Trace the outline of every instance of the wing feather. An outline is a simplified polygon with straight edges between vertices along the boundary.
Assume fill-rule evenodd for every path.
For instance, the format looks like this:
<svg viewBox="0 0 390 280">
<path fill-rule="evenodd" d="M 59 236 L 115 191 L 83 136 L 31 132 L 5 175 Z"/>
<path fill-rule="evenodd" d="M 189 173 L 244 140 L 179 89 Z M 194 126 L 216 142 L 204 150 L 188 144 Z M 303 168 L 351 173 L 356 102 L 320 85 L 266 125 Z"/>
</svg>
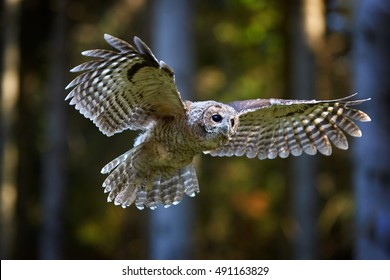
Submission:
<svg viewBox="0 0 390 280">
<path fill-rule="evenodd" d="M 352 95 L 341 99 L 320 101 L 312 100 L 258 99 L 232 102 L 228 104 L 238 111 L 240 124 L 237 132 L 227 144 L 220 148 L 207 152 L 214 156 L 238 156 L 245 155 L 250 158 L 257 157 L 261 159 L 280 157 L 284 158 L 290 155 L 297 156 L 303 153 L 313 155 L 318 152 L 329 156 L 332 152 L 332 143 L 339 149 L 348 149 L 348 143 L 345 133 L 355 137 L 361 137 L 361 132 L 355 121 L 365 122 L 370 121 L 369 116 L 360 110 L 349 107 L 361 104 L 370 99 L 358 100 L 350 100 Z"/>
<path fill-rule="evenodd" d="M 85 56 L 99 59 L 97 60 L 87 61 L 73 68 L 70 72 L 83 72 L 67 85 L 66 89 L 72 88 L 66 99 L 87 118 L 93 121 L 102 132 L 109 136 L 127 129 L 144 130 L 157 119 L 167 116 L 185 115 L 183 102 L 176 87 L 173 71 L 163 62 L 159 62 L 146 44 L 137 37 L 133 38 L 136 48 L 128 43 L 105 33 L 104 39 L 117 50 L 89 50 L 81 53 Z"/>
</svg>

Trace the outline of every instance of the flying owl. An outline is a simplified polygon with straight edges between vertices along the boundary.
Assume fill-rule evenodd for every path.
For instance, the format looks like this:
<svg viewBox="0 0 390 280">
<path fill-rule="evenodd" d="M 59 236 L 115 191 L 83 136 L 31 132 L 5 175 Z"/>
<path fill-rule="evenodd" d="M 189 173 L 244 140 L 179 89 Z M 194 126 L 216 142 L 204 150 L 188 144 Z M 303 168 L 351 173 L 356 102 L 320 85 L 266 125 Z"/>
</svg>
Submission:
<svg viewBox="0 0 390 280">
<path fill-rule="evenodd" d="M 209 154 L 213 156 L 245 156 L 249 158 L 272 159 L 278 157 L 298 156 L 303 153 L 314 155 L 318 151 L 326 156 L 332 153 L 332 142 L 337 148 L 348 149 L 348 143 L 344 132 L 354 137 L 363 135 L 354 121 L 369 122 L 369 116 L 363 112 L 351 107 L 368 100 L 350 100 L 353 95 L 340 99 L 319 101 L 309 100 L 259 99 L 236 101 L 226 104 L 215 101 L 194 102 L 182 100 L 175 83 L 173 70 L 163 61 L 158 61 L 148 46 L 136 36 L 134 39 L 135 47 L 124 41 L 107 34 L 103 37 L 115 50 L 89 50 L 81 53 L 85 56 L 97 58 L 73 68 L 70 72 L 83 72 L 68 85 L 66 89 L 73 88 L 66 98 L 82 114 L 97 126 L 103 134 L 110 136 L 128 129 L 143 131 L 135 140 L 133 148 L 110 162 L 102 168 L 101 173 L 109 174 L 103 183 L 104 192 L 108 193 L 108 201 L 125 208 L 134 203 L 138 209 L 150 208 L 154 209 L 161 204 L 167 207 L 178 204 L 182 199 L 184 194 L 193 197 L 200 191 L 193 163 L 194 156 L 201 153 Z"/>
</svg>

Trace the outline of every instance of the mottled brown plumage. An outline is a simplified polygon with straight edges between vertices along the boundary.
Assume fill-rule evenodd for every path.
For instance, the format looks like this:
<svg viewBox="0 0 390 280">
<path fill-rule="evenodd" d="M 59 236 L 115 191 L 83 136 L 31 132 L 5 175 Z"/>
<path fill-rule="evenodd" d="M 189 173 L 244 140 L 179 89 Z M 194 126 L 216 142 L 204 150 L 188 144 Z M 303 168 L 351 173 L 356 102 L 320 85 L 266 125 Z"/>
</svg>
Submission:
<svg viewBox="0 0 390 280">
<path fill-rule="evenodd" d="M 125 207 L 134 203 L 139 210 L 148 207 L 154 210 L 160 203 L 166 207 L 180 202 L 184 194 L 195 196 L 199 189 L 196 173 L 192 162 L 195 155 L 203 152 L 215 156 L 246 156 L 250 158 L 256 157 L 260 159 L 280 157 L 284 158 L 290 155 L 298 156 L 304 153 L 312 155 L 318 151 L 325 155 L 330 155 L 332 151 L 331 141 L 337 148 L 348 149 L 348 143 L 344 132 L 355 137 L 361 137 L 361 132 L 354 121 L 371 121 L 364 112 L 349 107 L 357 105 L 367 100 L 351 100 L 352 95 L 341 99 L 323 101 L 307 100 L 260 99 L 237 101 L 225 104 L 214 101 L 197 102 L 183 101 L 175 85 L 173 70 L 162 61 L 158 61 L 146 44 L 136 37 L 134 38 L 135 48 L 127 42 L 106 34 L 105 39 L 117 51 L 101 50 L 84 51 L 82 55 L 98 58 L 73 68 L 72 72 L 84 72 L 73 80 L 67 87 L 72 89 L 66 99 L 87 118 L 94 122 L 101 132 L 109 136 L 127 129 L 143 131 L 135 141 L 133 148 L 104 166 L 101 172 L 109 175 L 103 183 L 104 191 L 108 193 L 108 200 Z"/>
</svg>

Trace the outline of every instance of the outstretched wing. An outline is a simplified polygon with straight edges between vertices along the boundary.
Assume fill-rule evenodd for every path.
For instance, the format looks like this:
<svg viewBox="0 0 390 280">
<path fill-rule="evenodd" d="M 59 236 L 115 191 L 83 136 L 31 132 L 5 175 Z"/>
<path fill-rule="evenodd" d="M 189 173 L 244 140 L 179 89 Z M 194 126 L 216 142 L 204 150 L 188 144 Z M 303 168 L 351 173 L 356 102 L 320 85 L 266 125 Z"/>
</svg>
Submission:
<svg viewBox="0 0 390 280">
<path fill-rule="evenodd" d="M 353 95 L 341 99 L 320 101 L 314 100 L 259 99 L 233 102 L 229 104 L 239 112 L 239 127 L 237 132 L 225 146 L 209 152 L 212 156 L 240 156 L 245 155 L 250 158 L 257 156 L 260 159 L 280 157 L 284 158 L 290 155 L 299 156 L 303 152 L 312 155 L 318 151 L 325 155 L 330 155 L 332 151 L 331 141 L 338 149 L 348 149 L 348 143 L 344 132 L 355 137 L 360 137 L 362 133 L 354 121 L 366 122 L 370 120 L 369 116 L 362 111 L 349 107 L 357 105 L 370 99 L 360 100 L 350 100 Z"/>
<path fill-rule="evenodd" d="M 72 69 L 71 72 L 85 71 L 71 82 L 65 89 L 74 88 L 66 98 L 82 114 L 94 122 L 101 132 L 109 136 L 127 129 L 144 130 L 155 120 L 162 117 L 185 114 L 183 102 L 175 84 L 173 70 L 162 61 L 158 61 L 147 45 L 138 38 L 134 37 L 135 48 L 128 43 L 105 33 L 104 39 L 118 51 L 102 50 L 92 50 L 81 52 L 85 56 L 97 58 L 99 60 L 88 61 Z"/>
</svg>

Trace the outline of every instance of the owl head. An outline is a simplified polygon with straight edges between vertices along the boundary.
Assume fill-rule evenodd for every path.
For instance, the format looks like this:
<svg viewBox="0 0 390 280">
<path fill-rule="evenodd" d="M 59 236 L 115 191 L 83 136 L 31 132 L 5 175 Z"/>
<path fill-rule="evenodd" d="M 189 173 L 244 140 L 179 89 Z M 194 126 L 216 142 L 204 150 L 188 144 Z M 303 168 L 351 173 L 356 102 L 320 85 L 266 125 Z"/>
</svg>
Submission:
<svg viewBox="0 0 390 280">
<path fill-rule="evenodd" d="M 220 138 L 227 141 L 236 133 L 239 121 L 237 113 L 233 108 L 225 104 L 215 102 L 210 104 L 204 109 L 202 117 L 202 121 L 203 127 L 207 134 L 209 134 L 211 138 Z"/>
</svg>

